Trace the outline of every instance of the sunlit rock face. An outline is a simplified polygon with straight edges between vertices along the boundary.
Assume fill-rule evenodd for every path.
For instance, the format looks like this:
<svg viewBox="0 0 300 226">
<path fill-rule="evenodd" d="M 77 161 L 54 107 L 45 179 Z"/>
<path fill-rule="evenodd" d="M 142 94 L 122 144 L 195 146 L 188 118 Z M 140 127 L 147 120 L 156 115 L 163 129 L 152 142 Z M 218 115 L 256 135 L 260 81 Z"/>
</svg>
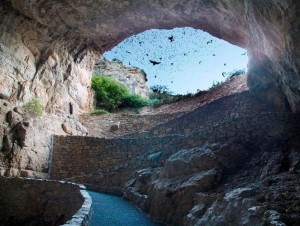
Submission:
<svg viewBox="0 0 300 226">
<path fill-rule="evenodd" d="M 264 1 L 254 0 L 237 0 L 165 1 L 100 1 L 92 0 L 87 2 L 78 0 L 72 1 L 25 1 L 11 0 L 13 8 L 26 17 L 22 19 L 28 23 L 38 25 L 41 31 L 51 36 L 50 40 L 43 38 L 36 41 L 36 46 L 47 43 L 65 43 L 69 46 L 76 43 L 87 48 L 95 48 L 102 52 L 109 49 L 129 36 L 151 28 L 171 28 L 185 26 L 203 29 L 211 34 L 247 49 L 250 57 L 249 66 L 249 86 L 261 96 L 261 90 L 265 93 L 262 98 L 270 99 L 274 104 L 282 109 L 286 109 L 286 103 L 295 112 L 300 112 L 300 90 L 299 69 L 300 63 L 299 42 L 299 20 L 300 8 L 298 0 L 288 0 L 278 1 L 268 0 Z"/>
<path fill-rule="evenodd" d="M 82 47 L 78 43 L 71 45 L 64 41 L 64 33 L 59 37 L 55 35 L 44 26 L 21 15 L 13 9 L 8 1 L 2 1 L 0 7 L 0 126 L 0 175 L 13 176 L 47 177 L 51 147 L 51 138 L 53 134 L 85 135 L 86 131 L 79 123 L 76 116 L 81 112 L 91 110 L 93 98 L 90 89 L 90 80 L 95 56 L 94 51 Z M 44 109 L 44 115 L 40 117 L 27 116 L 22 106 L 35 98 L 36 96 Z"/>
<path fill-rule="evenodd" d="M 94 73 L 97 74 L 104 75 L 112 78 L 116 80 L 127 87 L 130 92 L 140 95 L 145 98 L 148 98 L 149 89 L 146 83 L 147 81 L 147 76 L 145 72 L 141 69 L 136 67 L 129 67 L 124 65 L 121 61 L 117 60 L 109 61 L 110 60 L 100 59 L 96 62 L 94 69 Z"/>
<path fill-rule="evenodd" d="M 75 113 L 90 110 L 92 102 L 91 93 L 89 89 L 90 85 L 91 72 L 93 68 L 93 53 L 86 49 L 75 49 L 82 48 L 78 46 L 68 47 L 67 42 L 63 42 L 64 35 L 52 37 L 53 34 L 45 27 L 20 15 L 13 11 L 8 4 L 0 8 L 1 12 L 0 32 L 1 30 L 0 41 L 0 92 L 1 98 L 6 99 L 17 105 L 22 105 L 27 102 L 31 101 L 34 97 L 38 97 L 46 112 L 61 115 L 69 111 L 69 105 L 73 104 L 73 112 Z M 72 56 L 71 50 L 75 51 Z M 80 55 L 83 50 L 84 54 Z"/>
</svg>

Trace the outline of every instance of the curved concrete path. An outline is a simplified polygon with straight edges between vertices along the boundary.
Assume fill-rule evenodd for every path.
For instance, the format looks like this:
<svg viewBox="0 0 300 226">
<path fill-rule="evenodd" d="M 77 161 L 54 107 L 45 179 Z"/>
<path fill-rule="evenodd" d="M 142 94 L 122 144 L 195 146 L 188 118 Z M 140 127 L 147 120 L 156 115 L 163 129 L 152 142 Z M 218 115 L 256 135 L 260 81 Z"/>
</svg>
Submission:
<svg viewBox="0 0 300 226">
<path fill-rule="evenodd" d="M 161 226 L 161 224 L 156 223 L 151 220 L 146 214 L 138 210 L 138 209 L 128 202 L 119 197 L 111 195 L 89 191 L 90 196 L 92 197 L 93 209 L 92 214 L 92 218 L 89 226 Z"/>
</svg>

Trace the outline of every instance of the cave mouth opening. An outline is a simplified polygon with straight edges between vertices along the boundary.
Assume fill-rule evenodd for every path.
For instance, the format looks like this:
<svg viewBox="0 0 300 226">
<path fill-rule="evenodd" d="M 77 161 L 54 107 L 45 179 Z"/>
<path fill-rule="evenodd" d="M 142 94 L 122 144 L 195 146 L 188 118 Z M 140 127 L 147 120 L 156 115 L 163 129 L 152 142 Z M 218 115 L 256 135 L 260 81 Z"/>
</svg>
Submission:
<svg viewBox="0 0 300 226">
<path fill-rule="evenodd" d="M 206 90 L 216 84 L 223 82 L 233 74 L 242 74 L 247 71 L 247 67 L 248 59 L 246 50 L 215 37 L 201 30 L 188 27 L 169 29 L 151 29 L 130 37 L 126 39 L 113 48 L 102 55 L 102 58 L 113 61 L 120 61 L 125 65 L 131 67 L 136 67 L 144 70 L 147 75 L 147 84 L 149 88 L 157 85 L 165 86 L 168 90 L 174 94 L 179 94 L 196 93 L 201 90 Z"/>
</svg>

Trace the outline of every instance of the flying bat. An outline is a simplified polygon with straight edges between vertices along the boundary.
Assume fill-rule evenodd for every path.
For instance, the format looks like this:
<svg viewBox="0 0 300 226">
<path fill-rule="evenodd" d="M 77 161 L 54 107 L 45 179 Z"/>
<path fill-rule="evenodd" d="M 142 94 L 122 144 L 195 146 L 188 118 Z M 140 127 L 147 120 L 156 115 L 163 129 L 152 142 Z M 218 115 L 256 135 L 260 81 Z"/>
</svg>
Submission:
<svg viewBox="0 0 300 226">
<path fill-rule="evenodd" d="M 151 64 L 152 62 L 153 66 L 160 64 L 162 62 L 158 62 L 153 60 L 149 60 Z"/>
<path fill-rule="evenodd" d="M 174 41 L 174 36 L 173 35 L 167 38 L 171 41 L 169 42 L 172 42 Z"/>
</svg>

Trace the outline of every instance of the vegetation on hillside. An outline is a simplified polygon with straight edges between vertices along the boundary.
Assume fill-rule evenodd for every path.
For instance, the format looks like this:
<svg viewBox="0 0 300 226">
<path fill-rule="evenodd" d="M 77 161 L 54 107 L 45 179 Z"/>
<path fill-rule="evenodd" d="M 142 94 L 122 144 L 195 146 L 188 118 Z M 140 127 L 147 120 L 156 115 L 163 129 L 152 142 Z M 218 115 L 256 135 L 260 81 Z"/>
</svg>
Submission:
<svg viewBox="0 0 300 226">
<path fill-rule="evenodd" d="M 169 104 L 177 102 L 181 100 L 183 100 L 192 96 L 192 94 L 181 95 L 179 94 L 175 95 L 170 91 L 169 90 L 167 86 L 159 85 L 155 85 L 150 87 L 151 92 L 149 96 L 150 101 L 150 105 L 154 106 L 152 107 L 157 107 L 162 105 L 165 104 Z"/>
<path fill-rule="evenodd" d="M 164 104 L 169 104 L 177 102 L 183 100 L 188 99 L 194 96 L 198 96 L 203 94 L 223 84 L 226 81 L 213 81 L 213 83 L 209 89 L 205 90 L 199 90 L 194 94 L 189 93 L 185 95 L 175 95 L 170 91 L 169 90 L 167 86 L 161 85 L 155 85 L 150 87 L 151 92 L 149 96 L 150 100 L 150 105 L 156 107 L 160 106 Z M 244 69 L 240 70 L 235 70 L 223 75 L 227 77 L 226 80 L 233 78 L 233 77 L 242 75 L 246 73 Z"/>
<path fill-rule="evenodd" d="M 107 76 L 101 75 L 96 73 L 92 78 L 92 88 L 95 92 L 96 106 L 97 108 L 101 108 L 107 111 L 111 112 L 114 110 L 124 108 L 138 108 L 149 105 L 149 101 L 137 94 L 134 94 L 129 91 L 127 87 L 115 80 Z"/>
<path fill-rule="evenodd" d="M 167 86 L 161 85 L 155 85 L 150 87 L 149 100 L 142 97 L 140 95 L 131 93 L 126 86 L 111 78 L 100 74 L 95 74 L 92 78 L 92 87 L 95 92 L 96 106 L 97 110 L 91 114 L 97 115 L 102 114 L 116 110 L 124 108 L 132 108 L 139 109 L 136 111 L 140 112 L 140 108 L 146 106 L 150 106 L 157 107 L 165 104 L 169 104 L 177 102 L 183 100 L 191 98 L 193 96 L 197 96 L 201 95 L 207 91 L 198 90 L 198 92 L 194 94 L 189 93 L 185 95 L 175 95 L 169 90 Z M 227 74 L 227 79 L 231 79 L 232 77 L 241 75 L 245 73 L 245 70 L 237 70 Z M 214 89 L 224 83 L 223 81 L 221 82 L 214 81 L 212 85 L 208 90 Z"/>
</svg>

